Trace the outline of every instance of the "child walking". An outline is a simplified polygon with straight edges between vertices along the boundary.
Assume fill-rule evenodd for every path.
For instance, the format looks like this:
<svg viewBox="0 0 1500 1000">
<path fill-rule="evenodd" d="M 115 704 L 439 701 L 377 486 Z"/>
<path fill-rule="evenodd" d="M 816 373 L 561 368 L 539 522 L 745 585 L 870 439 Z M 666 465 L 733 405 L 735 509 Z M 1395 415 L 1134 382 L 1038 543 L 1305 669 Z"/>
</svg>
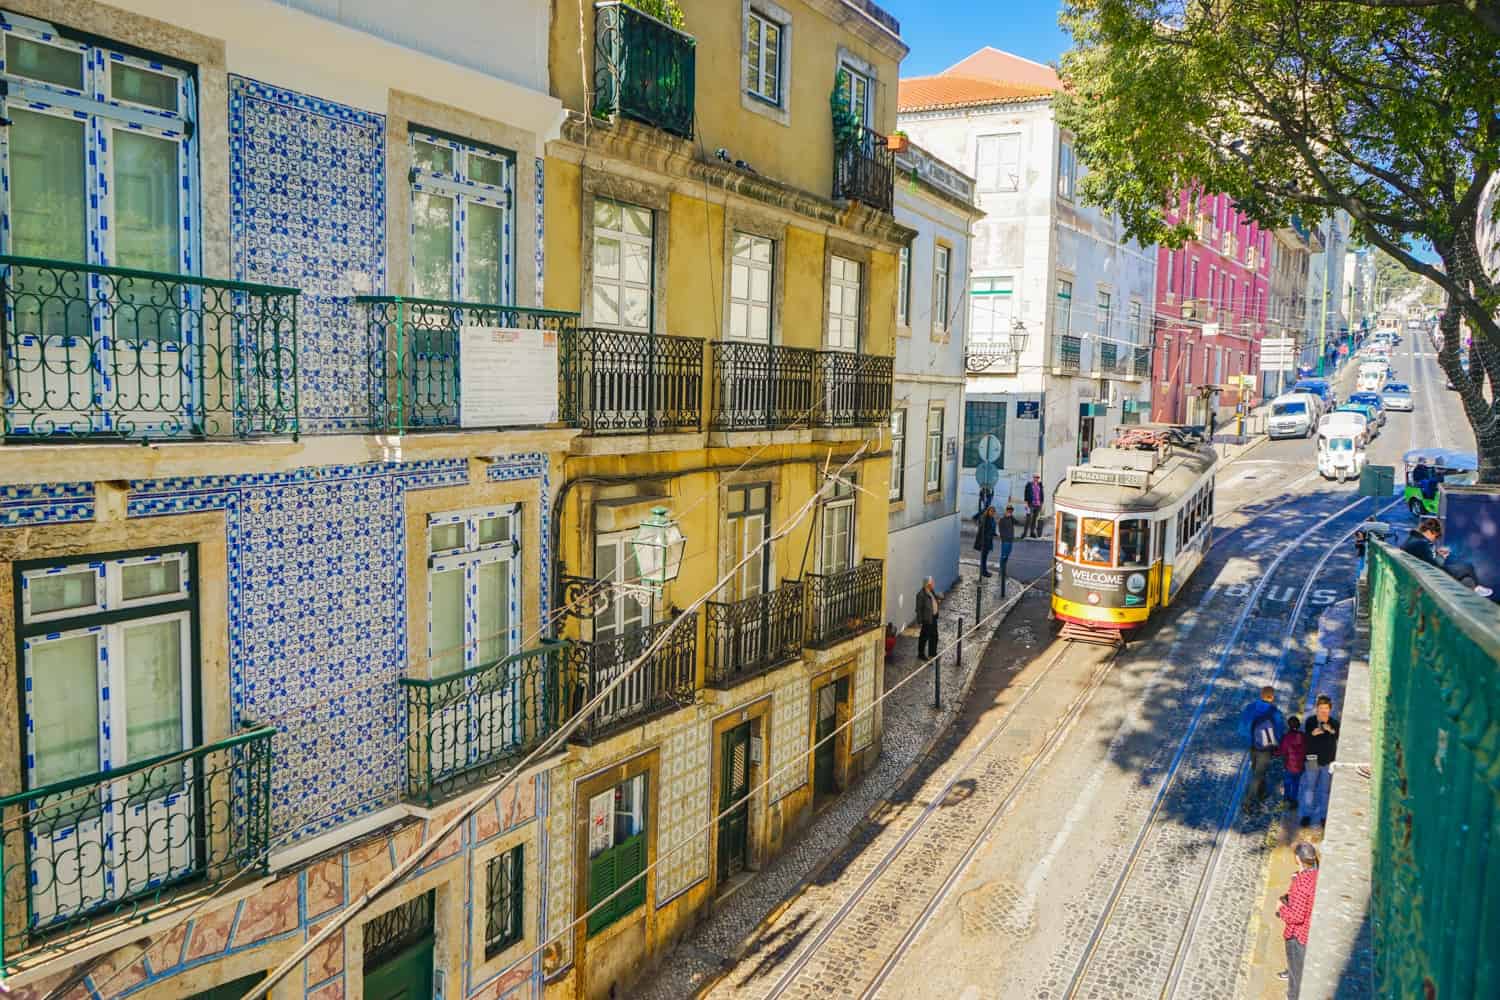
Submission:
<svg viewBox="0 0 1500 1000">
<path fill-rule="evenodd" d="M 1287 730 L 1283 736 L 1275 753 L 1282 759 L 1284 767 L 1283 786 L 1284 799 L 1289 806 L 1295 807 L 1299 800 L 1298 796 L 1301 777 L 1304 771 L 1306 754 L 1305 734 L 1301 730 L 1301 723 L 1298 716 L 1290 716 L 1287 720 Z"/>
</svg>

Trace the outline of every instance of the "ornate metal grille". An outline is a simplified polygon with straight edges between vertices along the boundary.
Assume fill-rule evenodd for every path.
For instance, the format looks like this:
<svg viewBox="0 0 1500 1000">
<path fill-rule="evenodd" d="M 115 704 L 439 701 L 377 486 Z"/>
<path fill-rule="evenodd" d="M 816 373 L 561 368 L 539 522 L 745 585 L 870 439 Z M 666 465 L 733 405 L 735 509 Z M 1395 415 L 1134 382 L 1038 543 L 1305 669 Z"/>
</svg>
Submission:
<svg viewBox="0 0 1500 1000">
<path fill-rule="evenodd" d="M 623 115 L 686 138 L 694 137 L 696 39 L 622 2 L 595 4 L 595 113 L 599 115 Z"/>
<path fill-rule="evenodd" d="M 524 930 L 524 917 L 523 844 L 517 846 L 491 859 L 486 867 L 486 904 L 487 908 L 485 950 L 486 958 L 491 958 L 523 938 Z"/>
<path fill-rule="evenodd" d="M 804 632 L 804 587 L 802 581 L 784 581 L 781 588 L 735 602 L 709 602 L 706 606 L 706 683 L 717 688 L 726 688 L 800 656 Z"/>
<path fill-rule="evenodd" d="M 713 347 L 714 400 L 711 425 L 715 430 L 782 429 L 800 423 L 806 427 L 812 424 L 817 351 L 766 344 L 734 342 L 714 342 Z"/>
<path fill-rule="evenodd" d="M 672 630 L 664 644 L 607 696 L 575 733 L 582 742 L 593 742 L 620 728 L 670 708 L 694 704 L 697 696 L 697 617 L 696 612 Z M 671 625 L 669 620 L 580 646 L 580 681 L 574 692 L 575 710 L 623 673 Z"/>
<path fill-rule="evenodd" d="M 563 419 L 570 425 L 591 434 L 644 433 L 697 428 L 701 422 L 704 355 L 704 340 L 695 338 L 583 328 L 564 336 L 562 398 Z"/>
<path fill-rule="evenodd" d="M 1132 375 L 1138 379 L 1145 379 L 1150 377 L 1151 371 L 1151 348 L 1135 348 L 1133 356 L 1133 364 Z"/>
<path fill-rule="evenodd" d="M 879 626 L 883 591 L 883 562 L 877 559 L 866 559 L 858 566 L 836 574 L 807 574 L 809 636 L 808 645 L 814 648 L 824 648 Z"/>
<path fill-rule="evenodd" d="M 370 920 L 363 925 L 363 970 L 367 973 L 433 934 L 434 893 L 429 891 Z"/>
<path fill-rule="evenodd" d="M 1081 338 L 1075 335 L 1067 334 L 1059 334 L 1054 338 L 1052 363 L 1053 367 L 1069 373 L 1078 373 L 1081 368 Z"/>
<path fill-rule="evenodd" d="M 894 184 L 894 154 L 888 149 L 886 137 L 860 125 L 851 137 L 839 145 L 836 137 L 834 183 L 832 195 L 834 199 L 859 201 L 872 208 L 886 212 L 892 212 Z"/>
<path fill-rule="evenodd" d="M 817 425 L 827 427 L 876 427 L 889 422 L 892 399 L 893 358 L 838 351 L 821 351 L 817 358 L 817 392 L 821 407 L 815 418 Z"/>
</svg>

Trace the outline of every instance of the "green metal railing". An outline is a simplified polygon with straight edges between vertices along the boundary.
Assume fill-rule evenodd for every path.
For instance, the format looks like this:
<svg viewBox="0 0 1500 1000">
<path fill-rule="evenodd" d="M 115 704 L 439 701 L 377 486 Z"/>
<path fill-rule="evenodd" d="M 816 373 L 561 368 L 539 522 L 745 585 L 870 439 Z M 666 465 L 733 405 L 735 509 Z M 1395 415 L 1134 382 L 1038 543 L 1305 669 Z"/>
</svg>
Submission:
<svg viewBox="0 0 1500 1000">
<path fill-rule="evenodd" d="M 624 3 L 614 1 L 595 4 L 595 113 L 601 115 L 623 115 L 689 139 L 694 135 L 696 39 Z"/>
<path fill-rule="evenodd" d="M 0 341 L 3 345 L 4 435 L 13 439 L 109 437 L 137 439 L 298 435 L 297 289 L 0 254 Z"/>
<path fill-rule="evenodd" d="M 576 645 L 565 641 L 548 641 L 543 645 L 492 663 L 436 679 L 401 678 L 407 705 L 407 796 L 430 805 L 491 777 L 520 758 L 565 721 L 567 708 L 573 701 L 568 688 L 576 682 Z"/>
<path fill-rule="evenodd" d="M 178 891 L 265 871 L 270 844 L 272 727 L 263 727 L 221 741 L 0 798 L 0 927 L 0 966 L 9 967 L 15 957 L 44 938 L 59 943 L 70 938 L 67 931 L 140 917 L 170 900 Z"/>
<path fill-rule="evenodd" d="M 1384 545 L 1372 542 L 1370 553 L 1373 880 L 1370 914 L 1378 997 L 1500 997 L 1500 862 L 1500 638 L 1500 611 L 1438 570 Z"/>
<path fill-rule="evenodd" d="M 376 429 L 395 431 L 498 427 L 493 407 L 472 405 L 466 414 L 463 403 L 462 343 L 465 331 L 540 331 L 544 336 L 542 345 L 563 350 L 563 340 L 576 329 L 577 313 L 501 305 L 390 296 L 358 296 L 354 300 L 366 313 L 372 351 L 371 368 Z M 555 422 L 555 413 L 550 420 L 506 422 L 504 426 Z M 517 345 L 517 358 L 525 345 Z M 555 371 L 548 377 L 558 379 Z"/>
</svg>

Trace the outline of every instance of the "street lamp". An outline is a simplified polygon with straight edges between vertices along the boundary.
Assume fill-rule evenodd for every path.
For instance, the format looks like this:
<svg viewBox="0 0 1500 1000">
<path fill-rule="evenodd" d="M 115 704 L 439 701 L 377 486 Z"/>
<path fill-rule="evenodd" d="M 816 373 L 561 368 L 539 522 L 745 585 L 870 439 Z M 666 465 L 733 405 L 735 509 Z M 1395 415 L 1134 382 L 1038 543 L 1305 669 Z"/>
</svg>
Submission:
<svg viewBox="0 0 1500 1000">
<path fill-rule="evenodd" d="M 646 584 L 659 587 L 677 578 L 684 553 L 686 540 L 676 522 L 669 518 L 666 507 L 655 507 L 647 518 L 638 526 L 633 541 L 641 581 Z"/>
<path fill-rule="evenodd" d="M 1019 356 L 1023 353 L 1029 338 L 1029 334 L 1023 320 L 1015 319 L 1009 336 L 1013 355 Z"/>
</svg>

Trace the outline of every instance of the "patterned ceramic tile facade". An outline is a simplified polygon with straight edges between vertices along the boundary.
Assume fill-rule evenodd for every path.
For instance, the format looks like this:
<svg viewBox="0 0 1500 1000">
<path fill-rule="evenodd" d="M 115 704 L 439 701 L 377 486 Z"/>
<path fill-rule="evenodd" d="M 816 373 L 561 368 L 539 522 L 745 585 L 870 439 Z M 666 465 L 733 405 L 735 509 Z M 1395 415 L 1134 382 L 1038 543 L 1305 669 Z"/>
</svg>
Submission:
<svg viewBox="0 0 1500 1000">
<path fill-rule="evenodd" d="M 874 701 L 876 658 L 874 645 L 867 643 L 860 652 L 858 663 L 854 672 L 852 700 L 851 750 L 858 751 L 868 746 L 872 742 L 873 726 L 873 715 L 870 710 Z"/>
<path fill-rule="evenodd" d="M 91 521 L 94 516 L 94 485 L 90 482 L 63 482 L 55 483 L 13 485 L 0 487 L 0 528 Z"/>
<path fill-rule="evenodd" d="M 549 949 L 555 948 L 558 958 L 554 971 L 564 968 L 572 961 L 573 937 L 568 931 L 574 908 L 573 831 L 572 825 L 573 805 L 573 784 L 554 773 L 550 776 L 546 823 L 547 841 L 545 908 L 542 922 Z"/>
<path fill-rule="evenodd" d="M 710 818 L 710 794 L 712 725 L 706 721 L 679 729 L 663 741 L 661 749 L 658 809 L 659 822 L 656 887 L 657 906 L 662 905 L 708 876 L 710 832 L 705 828 Z"/>
<path fill-rule="evenodd" d="M 372 377 L 369 328 L 352 301 L 353 295 L 385 292 L 385 124 L 382 116 L 232 75 L 229 79 L 231 250 L 236 279 L 298 287 L 298 370 L 301 421 L 304 434 L 369 427 L 379 389 Z"/>
<path fill-rule="evenodd" d="M 487 468 L 487 481 L 502 482 L 532 479 L 540 479 L 539 488 L 540 506 L 539 515 L 540 539 L 539 620 L 545 623 L 550 620 L 551 579 L 550 574 L 552 560 L 550 547 L 551 541 L 550 520 L 551 514 L 550 467 L 547 455 L 539 452 L 510 454 L 496 458 Z"/>
<path fill-rule="evenodd" d="M 807 783 L 806 755 L 808 751 L 809 703 L 809 690 L 805 680 L 800 678 L 775 690 L 773 694 L 773 711 L 771 745 L 771 769 L 769 801 L 774 803 Z"/>
<path fill-rule="evenodd" d="M 534 252 L 535 264 L 535 307 L 544 307 L 544 192 L 545 180 L 544 159 L 538 156 L 535 160 L 535 246 Z"/>
</svg>

